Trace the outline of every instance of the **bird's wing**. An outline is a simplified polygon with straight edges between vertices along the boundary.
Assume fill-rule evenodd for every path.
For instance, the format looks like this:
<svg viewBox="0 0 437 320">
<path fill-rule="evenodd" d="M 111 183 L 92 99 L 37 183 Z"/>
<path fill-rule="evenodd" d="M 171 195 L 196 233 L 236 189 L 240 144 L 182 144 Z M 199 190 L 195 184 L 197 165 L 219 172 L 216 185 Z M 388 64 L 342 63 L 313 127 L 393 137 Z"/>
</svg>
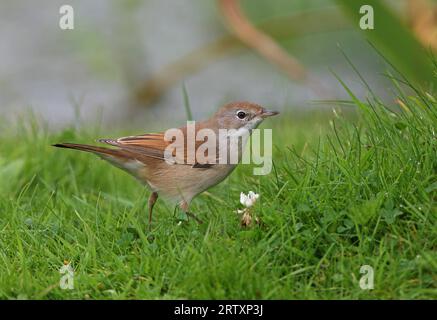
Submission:
<svg viewBox="0 0 437 320">
<path fill-rule="evenodd" d="M 184 146 L 186 138 L 182 141 L 177 139 L 172 141 L 167 141 L 164 137 L 164 133 L 150 133 L 141 135 L 123 137 L 116 139 L 99 139 L 100 142 L 108 144 L 141 156 L 149 157 L 161 160 L 170 160 L 165 157 L 165 151 L 170 144 L 172 144 L 169 150 L 172 154 L 173 160 L 175 164 L 182 164 L 191 165 L 195 168 L 208 168 L 211 164 L 188 163 L 186 149 Z M 195 146 L 195 151 L 203 143 L 203 141 L 196 141 Z M 180 153 L 176 152 L 176 150 L 183 150 L 184 152 Z M 185 130 L 182 129 L 183 131 L 185 137 Z"/>
<path fill-rule="evenodd" d="M 131 136 L 123 137 L 115 139 L 100 139 L 97 141 L 104 143 L 117 147 L 138 155 L 157 159 L 161 160 L 165 160 L 164 154 L 165 148 L 172 142 L 164 140 L 164 135 L 161 133 L 154 134 L 147 134 L 135 136 Z"/>
</svg>

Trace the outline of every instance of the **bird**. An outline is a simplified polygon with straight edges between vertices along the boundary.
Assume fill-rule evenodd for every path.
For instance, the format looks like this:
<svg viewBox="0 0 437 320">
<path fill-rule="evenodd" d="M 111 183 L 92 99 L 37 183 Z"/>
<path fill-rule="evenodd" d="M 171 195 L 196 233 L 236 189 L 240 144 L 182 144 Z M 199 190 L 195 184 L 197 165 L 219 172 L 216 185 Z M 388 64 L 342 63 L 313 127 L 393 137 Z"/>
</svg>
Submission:
<svg viewBox="0 0 437 320">
<path fill-rule="evenodd" d="M 54 147 L 73 149 L 92 153 L 97 155 L 111 164 L 125 171 L 150 188 L 151 193 L 148 199 L 148 223 L 151 230 L 153 209 L 159 195 L 178 205 L 185 214 L 201 224 L 202 220 L 189 210 L 190 203 L 194 197 L 224 180 L 235 168 L 241 160 L 241 155 L 245 143 L 245 139 L 237 139 L 238 145 L 232 150 L 238 154 L 236 161 L 228 161 L 232 155 L 229 140 L 233 137 L 248 137 L 252 132 L 264 119 L 278 114 L 280 112 L 268 110 L 255 103 L 243 101 L 229 103 L 223 106 L 209 119 L 195 122 L 187 122 L 186 126 L 157 133 L 149 133 L 112 139 L 98 139 L 97 141 L 111 146 L 105 147 L 85 144 L 69 143 L 55 143 Z M 198 141 L 194 134 L 206 133 L 205 139 Z M 190 145 L 194 150 L 195 156 L 194 160 L 189 158 Z M 203 162 L 197 159 L 198 154 L 205 155 Z M 210 148 L 201 147 L 208 142 L 210 143 Z M 175 131 L 181 135 L 173 135 Z"/>
</svg>

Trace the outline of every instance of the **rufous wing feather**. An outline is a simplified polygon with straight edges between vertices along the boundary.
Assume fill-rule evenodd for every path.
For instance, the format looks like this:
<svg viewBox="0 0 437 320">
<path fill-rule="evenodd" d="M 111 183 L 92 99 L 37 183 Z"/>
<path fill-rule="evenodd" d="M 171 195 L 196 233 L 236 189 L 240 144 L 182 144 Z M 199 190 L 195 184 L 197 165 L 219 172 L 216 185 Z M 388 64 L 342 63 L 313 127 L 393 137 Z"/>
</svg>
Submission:
<svg viewBox="0 0 437 320">
<path fill-rule="evenodd" d="M 178 164 L 185 164 L 192 165 L 196 168 L 203 168 L 211 166 L 209 165 L 200 165 L 193 159 L 195 163 L 190 163 L 187 159 L 188 155 L 186 145 L 186 138 L 182 141 L 176 139 L 171 141 L 166 140 L 164 133 L 152 133 L 143 135 L 123 137 L 116 139 L 100 139 L 99 141 L 128 151 L 132 153 L 163 160 L 171 160 L 166 157 L 165 152 L 168 147 L 168 152 L 171 152 L 174 162 Z M 195 141 L 195 152 L 204 141 Z M 181 129 L 181 130 L 185 137 L 185 128 Z M 176 150 L 183 150 L 183 153 L 176 152 Z"/>
</svg>

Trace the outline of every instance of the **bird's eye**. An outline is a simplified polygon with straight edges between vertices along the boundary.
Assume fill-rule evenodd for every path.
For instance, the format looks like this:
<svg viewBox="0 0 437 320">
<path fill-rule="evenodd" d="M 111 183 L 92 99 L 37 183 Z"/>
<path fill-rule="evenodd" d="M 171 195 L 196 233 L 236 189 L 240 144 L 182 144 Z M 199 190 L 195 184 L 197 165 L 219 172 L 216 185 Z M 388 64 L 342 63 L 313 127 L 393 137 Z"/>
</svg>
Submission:
<svg viewBox="0 0 437 320">
<path fill-rule="evenodd" d="M 243 111 L 238 111 L 237 113 L 237 117 L 240 119 L 244 119 L 246 117 L 246 113 Z"/>
</svg>

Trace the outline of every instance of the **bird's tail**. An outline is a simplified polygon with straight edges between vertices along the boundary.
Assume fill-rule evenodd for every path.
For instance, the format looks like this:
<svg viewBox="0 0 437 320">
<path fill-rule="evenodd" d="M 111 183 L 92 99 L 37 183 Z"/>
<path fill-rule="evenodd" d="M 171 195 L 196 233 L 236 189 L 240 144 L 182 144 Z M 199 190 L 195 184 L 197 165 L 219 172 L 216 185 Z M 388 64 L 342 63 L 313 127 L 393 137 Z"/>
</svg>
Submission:
<svg viewBox="0 0 437 320">
<path fill-rule="evenodd" d="M 65 148 L 78 150 L 82 151 L 91 152 L 102 156 L 106 156 L 123 157 L 123 154 L 118 150 L 95 146 L 82 144 L 68 143 L 58 143 L 60 144 L 55 144 L 51 146 L 62 148 Z"/>
</svg>

